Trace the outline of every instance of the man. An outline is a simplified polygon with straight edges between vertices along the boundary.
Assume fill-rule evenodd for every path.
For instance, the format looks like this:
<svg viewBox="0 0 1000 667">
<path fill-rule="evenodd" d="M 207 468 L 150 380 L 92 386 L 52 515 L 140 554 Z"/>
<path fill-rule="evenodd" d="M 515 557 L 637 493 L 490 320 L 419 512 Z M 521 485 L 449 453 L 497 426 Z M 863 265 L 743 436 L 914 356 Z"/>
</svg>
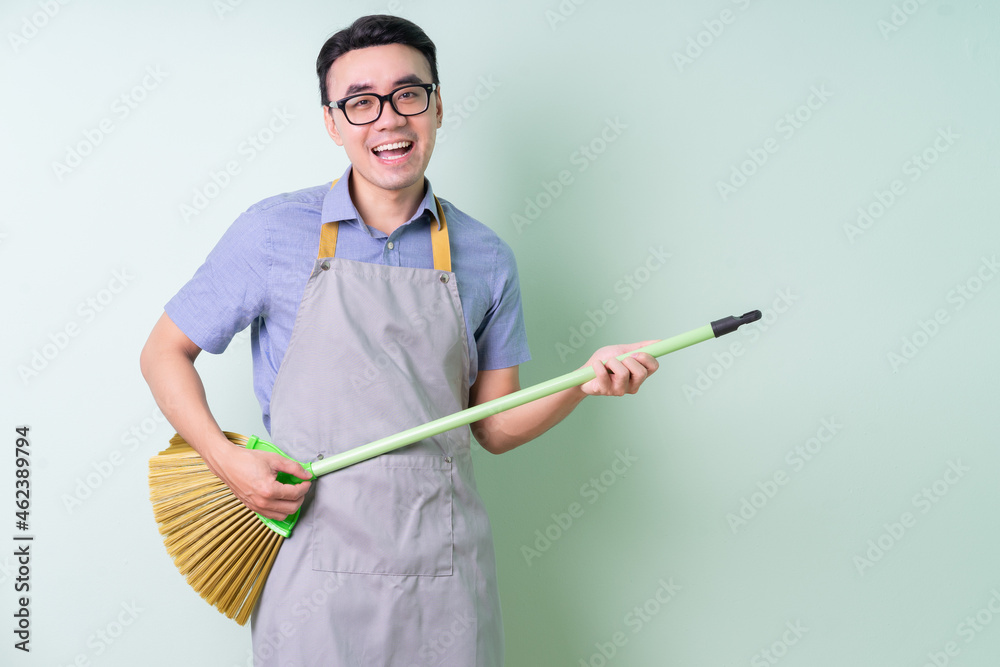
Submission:
<svg viewBox="0 0 1000 667">
<path fill-rule="evenodd" d="M 297 460 L 316 460 L 519 389 L 518 365 L 528 360 L 516 268 L 510 249 L 490 230 L 435 195 L 424 175 L 443 113 L 434 46 L 419 27 L 399 17 L 365 16 L 326 41 L 317 62 L 326 129 L 335 143 L 344 148 L 352 164 L 336 182 L 264 200 L 239 217 L 189 283 L 167 305 L 142 352 L 142 371 L 167 419 L 250 509 L 278 520 L 303 506 L 299 525 L 281 549 L 252 619 L 256 664 L 323 665 L 502 665 L 503 642 L 491 530 L 473 479 L 468 429 L 458 429 L 340 471 L 325 482 L 284 485 L 274 480 L 278 471 L 309 478 L 299 465 L 279 455 L 233 447 L 212 418 L 194 361 L 202 349 L 219 354 L 237 332 L 251 325 L 255 388 L 272 442 Z M 658 363 L 644 352 L 619 361 L 614 356 L 635 350 L 643 343 L 602 348 L 589 361 L 597 375 L 589 383 L 479 421 L 471 428 L 481 446 L 493 453 L 503 453 L 536 437 L 563 419 L 585 396 L 634 393 Z"/>
</svg>

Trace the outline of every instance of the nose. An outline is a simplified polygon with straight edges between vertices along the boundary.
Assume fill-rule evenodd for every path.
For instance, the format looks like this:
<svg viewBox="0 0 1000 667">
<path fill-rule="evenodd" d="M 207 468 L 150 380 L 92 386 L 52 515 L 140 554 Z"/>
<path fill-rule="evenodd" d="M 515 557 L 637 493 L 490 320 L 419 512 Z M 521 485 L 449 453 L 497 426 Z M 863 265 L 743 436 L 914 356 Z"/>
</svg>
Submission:
<svg viewBox="0 0 1000 667">
<path fill-rule="evenodd" d="M 384 100 L 382 104 L 381 112 L 378 119 L 373 124 L 375 130 L 391 130 L 402 126 L 407 123 L 407 117 L 399 115 L 392 106 L 388 100 Z"/>
</svg>

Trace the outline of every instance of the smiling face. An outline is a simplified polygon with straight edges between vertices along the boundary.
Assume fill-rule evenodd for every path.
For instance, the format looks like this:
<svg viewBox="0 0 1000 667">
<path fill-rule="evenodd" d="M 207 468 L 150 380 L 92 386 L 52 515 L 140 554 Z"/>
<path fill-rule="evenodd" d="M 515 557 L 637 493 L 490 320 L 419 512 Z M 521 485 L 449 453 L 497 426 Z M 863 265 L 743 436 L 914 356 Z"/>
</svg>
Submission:
<svg viewBox="0 0 1000 667">
<path fill-rule="evenodd" d="M 351 125 L 340 109 L 325 107 L 324 115 L 327 131 L 337 144 L 344 147 L 353 166 L 352 177 L 359 180 L 354 185 L 389 191 L 423 188 L 423 177 L 433 151 L 437 129 L 441 127 L 443 113 L 439 91 L 435 91 L 426 112 L 415 116 L 399 116 L 387 101 L 377 121 L 364 125 Z M 385 94 L 406 84 L 432 82 L 430 67 L 425 57 L 415 48 L 400 44 L 392 44 L 348 51 L 334 61 L 327 75 L 326 83 L 329 99 L 334 100 L 361 93 Z"/>
</svg>

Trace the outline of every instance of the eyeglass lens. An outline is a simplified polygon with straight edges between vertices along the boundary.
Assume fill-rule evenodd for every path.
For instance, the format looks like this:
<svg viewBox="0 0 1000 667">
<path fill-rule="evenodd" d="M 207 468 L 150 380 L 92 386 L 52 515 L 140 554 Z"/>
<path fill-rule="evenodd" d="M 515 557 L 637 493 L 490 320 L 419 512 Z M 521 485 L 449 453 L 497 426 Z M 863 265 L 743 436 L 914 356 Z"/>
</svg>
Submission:
<svg viewBox="0 0 1000 667">
<path fill-rule="evenodd" d="M 426 111 L 429 105 L 429 97 L 426 89 L 420 86 L 408 86 L 395 91 L 391 99 L 391 103 L 396 113 L 405 116 L 416 115 Z M 376 95 L 362 95 L 348 100 L 344 106 L 344 111 L 349 121 L 353 123 L 363 123 L 372 122 L 380 115 L 381 107 L 381 100 Z"/>
</svg>

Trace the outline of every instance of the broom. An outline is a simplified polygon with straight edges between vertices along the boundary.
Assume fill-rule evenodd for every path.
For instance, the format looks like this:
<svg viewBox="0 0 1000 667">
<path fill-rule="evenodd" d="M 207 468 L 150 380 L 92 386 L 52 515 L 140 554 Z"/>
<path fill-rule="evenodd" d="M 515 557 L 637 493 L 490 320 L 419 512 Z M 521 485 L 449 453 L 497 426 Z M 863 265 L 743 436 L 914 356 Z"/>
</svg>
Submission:
<svg viewBox="0 0 1000 667">
<path fill-rule="evenodd" d="M 249 619 L 283 540 L 290 535 L 298 516 L 298 510 L 281 522 L 258 515 L 244 505 L 208 467 L 194 449 L 176 434 L 165 451 L 151 458 L 149 466 L 150 500 L 168 553 L 187 582 L 210 604 L 242 626 Z M 312 463 L 301 463 L 313 479 L 323 475 L 586 382 L 595 377 L 594 369 L 589 366 L 373 442 Z M 733 331 L 740 326 L 761 319 L 761 311 L 752 311 L 739 317 L 727 317 L 686 333 L 648 345 L 617 358 L 622 359 L 638 351 L 657 357 Z M 257 438 L 226 432 L 227 438 L 236 445 L 284 454 L 276 447 Z M 300 482 L 299 478 L 279 472 L 277 480 L 288 483 Z"/>
</svg>

